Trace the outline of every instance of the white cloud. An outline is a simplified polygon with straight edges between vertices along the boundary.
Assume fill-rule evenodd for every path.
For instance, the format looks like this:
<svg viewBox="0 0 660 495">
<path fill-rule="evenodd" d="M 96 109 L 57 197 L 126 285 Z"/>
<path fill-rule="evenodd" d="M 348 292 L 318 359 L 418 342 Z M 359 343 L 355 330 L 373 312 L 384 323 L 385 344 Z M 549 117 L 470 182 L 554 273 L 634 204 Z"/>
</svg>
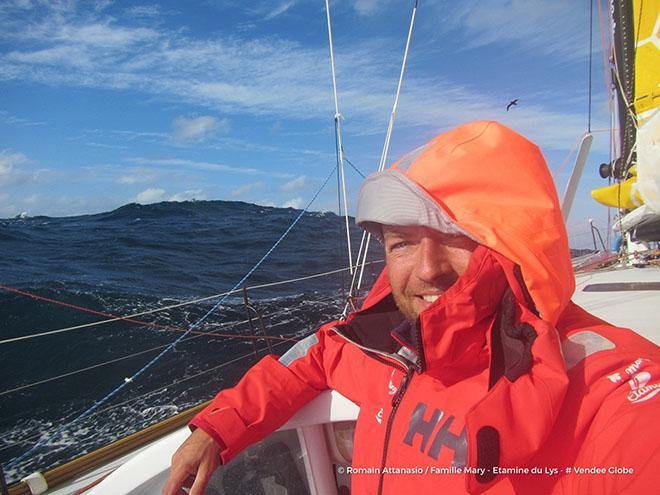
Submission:
<svg viewBox="0 0 660 495">
<path fill-rule="evenodd" d="M 168 134 L 159 132 L 142 131 L 122 130 L 103 131 L 95 129 L 86 131 L 94 135 L 102 135 L 108 133 L 118 136 L 129 141 L 149 139 L 154 141 L 165 140 L 168 136 Z"/>
<path fill-rule="evenodd" d="M 15 116 L 6 111 L 0 110 L 0 121 L 6 124 L 11 125 L 30 126 L 34 126 L 45 125 L 45 122 L 39 121 L 31 121 L 31 120 Z"/>
<path fill-rule="evenodd" d="M 362 16 L 366 16 L 374 14 L 382 2 L 379 0 L 354 0 L 353 5 L 354 9 Z"/>
<path fill-rule="evenodd" d="M 253 175 L 266 175 L 276 177 L 287 178 L 291 177 L 291 174 L 283 173 L 275 173 L 267 172 L 251 167 L 236 167 L 217 163 L 201 162 L 189 160 L 173 158 L 153 159 L 136 157 L 128 160 L 134 163 L 158 166 L 170 166 L 180 168 L 187 168 L 208 171 L 229 172 L 238 174 Z"/>
<path fill-rule="evenodd" d="M 131 175 L 125 175 L 116 180 L 120 184 L 131 185 L 137 183 L 139 180 L 139 178 L 135 176 Z"/>
<path fill-rule="evenodd" d="M 189 190 L 182 192 L 177 193 L 169 197 L 169 201 L 175 201 L 179 202 L 186 201 L 199 200 L 203 200 L 207 199 L 207 195 L 204 191 L 200 189 L 194 190 Z"/>
<path fill-rule="evenodd" d="M 302 197 L 297 197 L 291 199 L 287 201 L 282 204 L 282 208 L 291 208 L 300 209 L 305 205 L 304 200 Z"/>
<path fill-rule="evenodd" d="M 175 118 L 172 124 L 173 132 L 173 137 L 176 141 L 181 143 L 190 142 L 199 142 L 211 136 L 215 133 L 220 131 L 225 132 L 229 132 L 229 121 L 226 119 L 219 120 L 210 116 L 203 116 L 191 118 L 180 117 Z"/>
<path fill-rule="evenodd" d="M 288 192 L 302 188 L 305 184 L 306 178 L 304 175 L 296 178 L 284 184 L 277 189 L 281 192 Z"/>
<path fill-rule="evenodd" d="M 141 5 L 128 8 L 125 10 L 125 14 L 132 18 L 135 17 L 150 17 L 148 18 L 158 17 L 170 12 L 166 12 L 158 5 L 154 4 L 152 5 Z"/>
<path fill-rule="evenodd" d="M 268 12 L 264 18 L 265 20 L 269 20 L 274 18 L 284 13 L 294 6 L 297 3 L 296 0 L 288 0 L 278 5 L 273 9 L 269 12 Z"/>
<path fill-rule="evenodd" d="M 21 201 L 23 205 L 34 206 L 44 201 L 44 197 L 39 194 L 34 193 L 26 196 Z"/>
<path fill-rule="evenodd" d="M 29 179 L 30 176 L 18 167 L 28 161 L 24 154 L 4 150 L 0 152 L 0 186 L 6 186 L 24 182 Z"/>
<path fill-rule="evenodd" d="M 23 211 L 18 211 L 16 206 L 12 203 L 0 203 L 0 218 L 12 218 L 18 215 L 22 215 Z M 27 211 L 24 212 L 29 215 Z"/>
<path fill-rule="evenodd" d="M 557 0 L 550 2 L 542 0 L 501 0 L 485 2 L 478 0 L 464 0 L 460 2 L 446 2 L 436 3 L 436 7 L 442 10 L 444 27 L 452 27 L 458 29 L 469 47 L 478 47 L 491 44 L 507 43 L 570 59 L 583 58 L 588 48 L 584 41 L 584 31 L 588 21 L 583 16 L 570 14 L 575 12 L 575 2 L 571 0 Z M 595 23 L 593 29 L 598 29 Z"/>
<path fill-rule="evenodd" d="M 166 191 L 164 189 L 156 188 L 149 188 L 136 195 L 135 202 L 142 204 L 146 204 L 164 201 Z"/>
<path fill-rule="evenodd" d="M 132 167 L 128 168 L 120 167 L 123 173 L 119 177 L 115 177 L 114 181 L 119 184 L 128 185 L 132 185 L 142 183 L 153 183 L 158 180 L 176 181 L 178 179 L 171 174 L 165 175 L 162 170 L 159 170 L 146 167 Z M 116 170 L 116 166 L 110 169 L 113 176 Z"/>
<path fill-rule="evenodd" d="M 140 158 L 132 158 L 128 161 L 141 164 L 159 166 L 167 166 L 188 168 L 200 170 L 211 171 L 230 172 L 242 174 L 253 175 L 261 174 L 261 171 L 253 168 L 245 167 L 235 167 L 222 164 L 205 162 L 199 162 L 190 160 L 171 158 L 156 159 Z"/>
<path fill-rule="evenodd" d="M 246 194 L 263 187 L 264 183 L 260 181 L 256 181 L 258 182 L 249 183 L 234 189 L 228 193 L 228 197 L 233 198 L 238 198 L 243 196 Z"/>
<path fill-rule="evenodd" d="M 73 22 L 69 14 L 45 15 L 28 25 L 22 14 L 9 18 L 2 38 L 10 42 L 5 45 L 25 47 L 0 56 L 0 78 L 57 85 L 128 89 L 225 113 L 299 120 L 327 118 L 333 114 L 331 87 L 328 82 L 327 48 L 273 37 L 247 38 L 220 35 L 209 39 L 197 39 L 163 27 L 148 29 L 119 26 L 114 18 L 99 17 Z M 576 51 L 577 23 L 570 3 L 511 0 L 484 5 L 473 0 L 436 4 L 436 8 L 450 9 L 449 15 L 442 14 L 448 27 L 465 36 L 467 47 L 503 42 L 573 59 Z M 346 121 L 354 134 L 380 133 L 390 111 L 392 89 L 400 64 L 400 52 L 392 49 L 391 38 L 372 40 L 358 39 L 347 47 L 337 46 L 338 76 Z M 424 75 L 411 70 L 406 80 L 396 124 L 398 129 L 413 128 L 431 132 L 476 118 L 502 118 L 502 95 L 492 95 L 486 86 L 470 87 L 439 77 L 437 71 Z M 540 145 L 565 148 L 574 138 L 565 139 L 569 129 L 582 128 L 583 112 L 572 106 L 565 111 L 549 111 L 541 103 L 506 118 L 522 132 L 537 131 Z M 195 142 L 223 129 L 222 121 L 206 116 L 179 122 L 173 133 L 182 142 Z M 373 0 L 357 0 L 353 7 L 363 13 L 375 12 L 381 3 Z M 544 102 L 556 109 L 557 99 Z"/>
<path fill-rule="evenodd" d="M 80 196 L 62 195 L 55 195 L 39 193 L 35 193 L 24 196 L 13 198 L 13 204 L 7 205 L 0 205 L 0 217 L 13 217 L 26 211 L 29 216 L 45 215 L 54 217 L 87 214 L 98 212 L 108 211 L 118 207 L 126 202 L 124 199 L 116 197 L 106 196 L 102 194 L 84 197 Z"/>
<path fill-rule="evenodd" d="M 16 51 L 10 52 L 7 56 L 8 62 L 17 62 L 27 65 L 52 65 L 58 67 L 73 67 L 81 69 L 92 69 L 94 65 L 94 61 L 88 52 L 82 46 L 57 46 L 35 51 Z"/>
<path fill-rule="evenodd" d="M 111 47 L 121 48 L 130 46 L 152 40 L 158 37 L 158 33 L 150 29 L 142 28 L 125 28 L 103 23 L 85 24 L 78 25 L 64 24 L 56 27 L 60 29 L 55 29 L 55 39 L 68 43 L 106 48 Z"/>
</svg>

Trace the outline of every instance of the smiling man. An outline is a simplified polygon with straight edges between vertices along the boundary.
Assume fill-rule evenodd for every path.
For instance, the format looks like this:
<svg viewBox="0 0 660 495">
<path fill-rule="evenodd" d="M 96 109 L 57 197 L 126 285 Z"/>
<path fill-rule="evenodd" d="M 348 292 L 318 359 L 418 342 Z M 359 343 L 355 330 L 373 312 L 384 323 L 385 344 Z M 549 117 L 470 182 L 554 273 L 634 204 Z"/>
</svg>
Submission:
<svg viewBox="0 0 660 495">
<path fill-rule="evenodd" d="M 354 437 L 352 491 L 357 494 L 440 493 L 651 493 L 658 483 L 660 391 L 660 350 L 630 330 L 613 327 L 586 312 L 570 301 L 575 285 L 564 224 L 552 179 L 539 149 L 519 134 L 495 122 L 473 122 L 440 135 L 383 171 L 367 178 L 361 189 L 356 222 L 383 242 L 387 264 L 362 306 L 344 321 L 333 321 L 297 344 L 282 357 L 268 356 L 255 365 L 234 388 L 222 391 L 191 423 L 195 431 L 173 458 L 172 473 L 164 493 L 174 495 L 187 478 L 194 482 L 191 494 L 200 495 L 217 464 L 228 462 L 247 446 L 272 432 L 323 389 L 334 388 L 361 406 Z M 598 475 L 571 473 L 573 467 L 598 469 Z"/>
<path fill-rule="evenodd" d="M 402 226 L 382 225 L 382 235 L 389 281 L 393 297 L 400 312 L 410 321 L 415 321 L 423 311 L 447 291 L 466 270 L 472 253 L 478 244 L 466 236 L 455 234 L 444 234 L 428 227 L 420 226 Z"/>
</svg>

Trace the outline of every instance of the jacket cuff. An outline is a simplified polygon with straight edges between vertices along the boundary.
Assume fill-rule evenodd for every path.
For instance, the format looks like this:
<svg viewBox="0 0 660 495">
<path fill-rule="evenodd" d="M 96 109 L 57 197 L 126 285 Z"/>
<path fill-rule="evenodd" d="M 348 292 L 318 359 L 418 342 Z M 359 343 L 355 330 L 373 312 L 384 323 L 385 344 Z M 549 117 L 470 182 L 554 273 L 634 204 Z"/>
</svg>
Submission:
<svg viewBox="0 0 660 495">
<path fill-rule="evenodd" d="M 222 462 L 224 465 L 224 461 L 222 458 L 222 454 L 226 449 L 226 444 L 218 434 L 208 422 L 206 422 L 204 418 L 200 416 L 197 416 L 192 419 L 188 425 L 191 431 L 193 431 L 198 428 L 199 428 L 209 435 L 218 445 L 220 447 L 221 457 Z"/>
<path fill-rule="evenodd" d="M 245 424 L 234 408 L 228 407 L 222 407 L 212 404 L 201 412 L 191 421 L 191 425 L 200 427 L 222 446 L 221 455 L 223 464 L 226 464 L 246 447 L 258 439 L 252 437 Z"/>
</svg>

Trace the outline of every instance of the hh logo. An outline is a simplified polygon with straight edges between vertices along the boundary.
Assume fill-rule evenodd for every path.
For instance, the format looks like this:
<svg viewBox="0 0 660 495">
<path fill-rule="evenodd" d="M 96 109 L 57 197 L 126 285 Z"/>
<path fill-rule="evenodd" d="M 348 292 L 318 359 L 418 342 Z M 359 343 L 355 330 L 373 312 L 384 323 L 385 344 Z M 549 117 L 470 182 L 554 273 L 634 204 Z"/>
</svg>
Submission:
<svg viewBox="0 0 660 495">
<path fill-rule="evenodd" d="M 419 402 L 416 407 L 410 419 L 408 430 L 403 442 L 412 447 L 415 438 L 421 435 L 420 451 L 437 460 L 443 448 L 448 448 L 454 452 L 452 466 L 457 467 L 464 467 L 467 460 L 467 438 L 465 426 L 458 435 L 448 431 L 454 420 L 454 416 L 445 417 L 445 412 L 435 408 L 432 413 L 425 419 L 427 407 L 425 403 Z M 440 428 L 435 430 L 439 424 Z"/>
</svg>

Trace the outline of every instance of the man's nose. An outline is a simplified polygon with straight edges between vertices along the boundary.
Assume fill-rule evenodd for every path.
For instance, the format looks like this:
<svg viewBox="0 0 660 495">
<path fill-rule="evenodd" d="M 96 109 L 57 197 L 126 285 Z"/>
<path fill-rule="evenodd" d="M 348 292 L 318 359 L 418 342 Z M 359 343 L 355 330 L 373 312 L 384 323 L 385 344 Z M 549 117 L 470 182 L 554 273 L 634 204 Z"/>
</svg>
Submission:
<svg viewBox="0 0 660 495">
<path fill-rule="evenodd" d="M 448 260 L 445 247 L 441 244 L 425 236 L 419 244 L 418 254 L 416 262 L 415 275 L 424 282 L 431 283 L 451 278 L 452 268 Z"/>
</svg>

